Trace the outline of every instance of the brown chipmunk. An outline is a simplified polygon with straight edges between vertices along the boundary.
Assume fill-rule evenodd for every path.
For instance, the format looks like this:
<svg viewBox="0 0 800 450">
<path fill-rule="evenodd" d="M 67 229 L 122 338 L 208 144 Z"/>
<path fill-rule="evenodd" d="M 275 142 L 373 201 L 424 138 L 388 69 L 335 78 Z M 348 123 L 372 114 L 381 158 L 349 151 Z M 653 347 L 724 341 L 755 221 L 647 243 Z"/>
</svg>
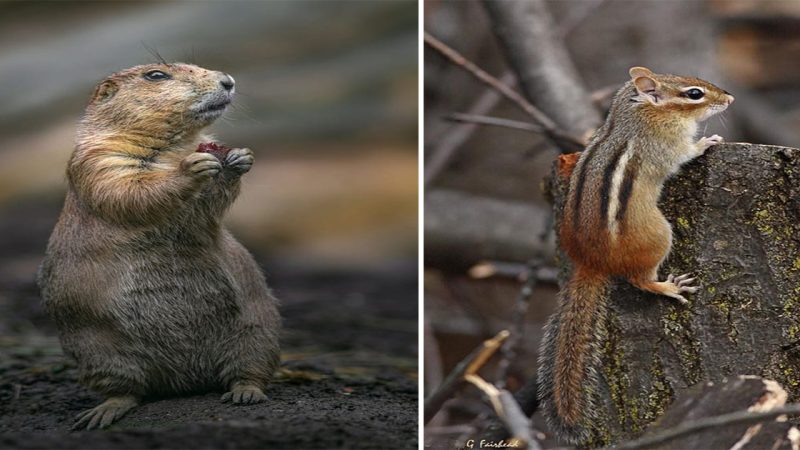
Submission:
<svg viewBox="0 0 800 450">
<path fill-rule="evenodd" d="M 572 276 L 560 292 L 558 311 L 548 320 L 540 354 L 539 395 L 541 407 L 550 426 L 560 437 L 574 444 L 584 443 L 591 439 L 596 420 L 597 406 L 593 398 L 598 388 L 599 342 L 606 314 L 605 293 L 610 277 L 623 277 L 639 289 L 677 299 L 682 304 L 688 303 L 682 294 L 697 292 L 690 274 L 669 277 L 659 282 L 657 270 L 670 252 L 672 240 L 671 226 L 658 208 L 657 203 L 666 179 L 678 171 L 681 165 L 704 153 L 707 148 L 723 141 L 718 135 L 694 140 L 700 122 L 726 109 L 735 99 L 729 93 L 702 79 L 654 73 L 644 67 L 634 67 L 629 70 L 631 78 L 614 96 L 607 119 L 594 135 L 572 173 L 560 229 L 560 244 L 572 262 Z"/>
<path fill-rule="evenodd" d="M 65 353 L 77 359 L 80 382 L 107 397 L 103 403 L 79 416 L 75 428 L 106 428 L 147 397 L 222 390 L 222 400 L 243 405 L 267 400 L 263 391 L 278 365 L 280 319 L 276 303 L 253 256 L 222 226 L 222 217 L 239 193 L 241 177 L 251 169 L 254 159 L 250 149 L 219 146 L 203 130 L 221 116 L 233 98 L 235 88 L 232 76 L 192 65 L 163 63 L 138 66 L 111 75 L 97 86 L 78 128 L 77 144 L 67 167 L 69 187 L 62 212 L 51 236 L 38 279 L 46 309 L 56 323 Z"/>
</svg>

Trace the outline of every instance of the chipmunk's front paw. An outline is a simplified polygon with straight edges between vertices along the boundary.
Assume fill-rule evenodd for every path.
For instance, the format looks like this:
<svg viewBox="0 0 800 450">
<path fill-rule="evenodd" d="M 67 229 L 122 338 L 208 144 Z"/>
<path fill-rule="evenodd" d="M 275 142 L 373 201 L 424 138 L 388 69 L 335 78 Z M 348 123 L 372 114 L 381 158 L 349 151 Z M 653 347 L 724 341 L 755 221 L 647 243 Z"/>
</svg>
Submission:
<svg viewBox="0 0 800 450">
<path fill-rule="evenodd" d="M 137 405 L 136 398 L 128 396 L 112 397 L 96 407 L 81 413 L 76 417 L 76 423 L 73 425 L 72 430 L 77 430 L 85 427 L 86 430 L 91 430 L 97 428 L 103 429 L 122 418 L 126 413 Z"/>
<path fill-rule="evenodd" d="M 236 148 L 229 151 L 225 159 L 225 167 L 230 169 L 240 174 L 244 174 L 250 170 L 254 162 L 253 152 L 247 148 Z"/>
<path fill-rule="evenodd" d="M 668 275 L 666 282 L 672 284 L 675 289 L 675 293 L 668 295 L 679 300 L 683 304 L 687 304 L 688 300 L 680 294 L 685 293 L 695 293 L 699 290 L 698 286 L 693 285 L 696 279 L 687 273 L 676 277 L 672 274 Z"/>
<path fill-rule="evenodd" d="M 201 181 L 212 178 L 218 174 L 222 168 L 222 166 L 216 156 L 210 153 L 204 153 L 196 152 L 189 155 L 181 161 L 181 168 L 185 174 Z"/>
<path fill-rule="evenodd" d="M 243 385 L 236 385 L 232 387 L 230 391 L 224 394 L 221 398 L 222 402 L 231 402 L 234 404 L 251 404 L 260 403 L 266 401 L 267 397 L 259 387 L 249 384 L 245 384 Z"/>
<path fill-rule="evenodd" d="M 704 137 L 697 141 L 696 145 L 698 149 L 701 153 L 710 147 L 724 142 L 724 139 L 720 136 L 715 134 L 710 137 Z"/>
</svg>

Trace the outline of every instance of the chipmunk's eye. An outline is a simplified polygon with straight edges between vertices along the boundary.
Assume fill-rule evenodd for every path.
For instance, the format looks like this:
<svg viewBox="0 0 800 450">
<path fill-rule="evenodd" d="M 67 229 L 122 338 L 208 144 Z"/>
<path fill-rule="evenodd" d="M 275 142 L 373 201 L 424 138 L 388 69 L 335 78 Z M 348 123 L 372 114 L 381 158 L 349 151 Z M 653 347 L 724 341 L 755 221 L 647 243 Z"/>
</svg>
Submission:
<svg viewBox="0 0 800 450">
<path fill-rule="evenodd" d="M 694 100 L 698 100 L 704 97 L 704 92 L 701 90 L 697 88 L 692 88 L 684 92 L 684 95 L 690 99 Z"/>
<path fill-rule="evenodd" d="M 160 81 L 172 78 L 170 75 L 162 71 L 158 70 L 152 70 L 144 73 L 144 78 L 149 81 Z"/>
</svg>

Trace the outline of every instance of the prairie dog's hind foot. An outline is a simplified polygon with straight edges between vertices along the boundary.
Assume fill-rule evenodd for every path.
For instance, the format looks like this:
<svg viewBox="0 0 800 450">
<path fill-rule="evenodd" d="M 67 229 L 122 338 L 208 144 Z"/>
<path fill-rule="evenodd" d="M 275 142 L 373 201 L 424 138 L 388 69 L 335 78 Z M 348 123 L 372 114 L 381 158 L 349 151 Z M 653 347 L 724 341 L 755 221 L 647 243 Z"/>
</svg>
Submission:
<svg viewBox="0 0 800 450">
<path fill-rule="evenodd" d="M 83 428 L 90 430 L 98 428 L 102 429 L 106 428 L 123 417 L 124 415 L 138 404 L 137 398 L 132 396 L 120 396 L 116 397 L 111 397 L 99 405 L 81 413 L 76 416 L 76 422 L 71 429 L 73 431 Z"/>
<path fill-rule="evenodd" d="M 241 384 L 234 384 L 230 391 L 225 393 L 221 398 L 221 402 L 230 402 L 234 404 L 251 404 L 260 403 L 266 401 L 267 399 L 261 388 L 253 384 L 243 383 Z"/>
</svg>

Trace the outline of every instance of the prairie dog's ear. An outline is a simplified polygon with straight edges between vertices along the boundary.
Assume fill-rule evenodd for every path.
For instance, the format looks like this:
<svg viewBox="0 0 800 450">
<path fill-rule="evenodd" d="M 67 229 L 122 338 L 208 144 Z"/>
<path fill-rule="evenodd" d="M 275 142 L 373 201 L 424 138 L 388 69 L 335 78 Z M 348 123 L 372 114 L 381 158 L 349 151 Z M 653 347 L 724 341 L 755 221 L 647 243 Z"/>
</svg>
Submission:
<svg viewBox="0 0 800 450">
<path fill-rule="evenodd" d="M 649 76 L 641 76 L 633 79 L 633 84 L 640 95 L 653 103 L 657 103 L 660 99 L 658 93 L 659 82 Z"/>
<path fill-rule="evenodd" d="M 644 67 L 636 66 L 629 69 L 629 74 L 631 79 L 635 79 L 639 77 L 643 77 L 652 76 L 654 72 Z"/>
<path fill-rule="evenodd" d="M 111 80 L 104 80 L 101 84 L 97 86 L 92 96 L 91 103 L 103 103 L 111 99 L 116 94 L 119 89 L 118 85 L 115 81 Z"/>
</svg>

